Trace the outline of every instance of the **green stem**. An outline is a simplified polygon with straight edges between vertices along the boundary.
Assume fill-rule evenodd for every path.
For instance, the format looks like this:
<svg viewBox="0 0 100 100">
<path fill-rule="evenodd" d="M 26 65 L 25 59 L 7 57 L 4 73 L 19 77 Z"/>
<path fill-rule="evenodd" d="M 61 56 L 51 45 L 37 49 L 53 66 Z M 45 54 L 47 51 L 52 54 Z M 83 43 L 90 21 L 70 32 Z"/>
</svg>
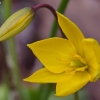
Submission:
<svg viewBox="0 0 100 100">
<path fill-rule="evenodd" d="M 45 85 L 41 85 L 42 89 L 41 87 L 41 91 L 40 92 L 39 90 L 40 94 L 39 100 L 48 100 L 48 98 L 52 90 L 52 84 L 47 84 Z"/>
<path fill-rule="evenodd" d="M 3 1 L 3 9 L 4 11 L 3 11 L 3 17 L 4 18 L 3 21 L 5 21 L 11 15 L 11 3 L 10 0 L 7 1 L 7 0 L 5 0 Z M 5 71 L 6 73 L 4 73 L 4 81 L 6 82 L 7 85 L 8 85 L 8 87 L 10 88 L 10 86 L 11 84 L 10 83 L 11 83 L 11 81 L 10 78 L 13 78 L 10 76 L 10 78 L 9 77 L 8 74 L 10 74 L 10 71 L 8 71 L 9 68 L 6 68 L 7 70 Z M 6 50 L 4 49 L 6 54 Z M 6 67 L 8 67 L 7 65 Z M 6 73 L 8 73 L 6 74 Z M 5 12 L 6 12 L 6 13 Z"/>
<path fill-rule="evenodd" d="M 74 95 L 75 100 L 79 100 L 78 93 L 79 92 L 75 92 Z"/>
<path fill-rule="evenodd" d="M 16 54 L 15 43 L 14 38 L 10 38 L 9 41 L 10 52 L 12 59 L 13 65 L 12 70 L 13 74 L 12 72 L 14 80 L 17 87 L 17 88 L 21 88 L 19 86 L 21 85 L 19 72 L 17 58 Z"/>
<path fill-rule="evenodd" d="M 15 45 L 14 38 L 11 38 L 8 40 L 9 44 L 10 54 L 12 59 L 13 65 L 12 70 L 13 74 L 12 72 L 13 76 L 13 77 L 16 82 L 15 82 L 17 86 L 20 82 L 19 73 L 19 72 L 17 59 Z M 5 0 L 3 1 L 4 7 L 4 12 L 5 16 L 4 14 L 4 20 L 6 20 L 11 14 L 11 0 Z"/>
<path fill-rule="evenodd" d="M 3 4 L 4 14 L 4 20 L 6 20 L 11 14 L 11 0 L 3 0 Z"/>
<path fill-rule="evenodd" d="M 9 44 L 9 49 L 12 60 L 13 65 L 12 68 L 12 74 L 15 86 L 15 87 L 18 91 L 20 95 L 20 97 L 23 99 L 21 100 L 25 100 L 24 96 L 25 97 L 24 95 L 23 97 L 23 88 L 20 80 L 20 76 L 19 71 L 17 58 L 15 44 L 14 38 L 11 38 L 8 40 Z M 4 9 L 3 7 L 4 11 L 4 20 L 6 20 L 11 14 L 11 0 L 3 0 L 3 5 Z"/>
<path fill-rule="evenodd" d="M 43 85 L 40 86 L 40 91 L 41 95 L 40 93 L 40 99 L 38 100 L 48 100 L 49 94 L 51 93 L 52 89 L 52 84 L 48 84 L 44 87 L 46 88 L 41 88 Z M 56 20 L 54 20 L 52 27 L 51 32 L 49 37 L 53 37 L 56 36 L 57 31 L 58 29 L 58 25 Z M 63 13 L 64 13 L 64 12 L 69 0 L 62 0 L 58 8 L 58 12 Z"/>
</svg>

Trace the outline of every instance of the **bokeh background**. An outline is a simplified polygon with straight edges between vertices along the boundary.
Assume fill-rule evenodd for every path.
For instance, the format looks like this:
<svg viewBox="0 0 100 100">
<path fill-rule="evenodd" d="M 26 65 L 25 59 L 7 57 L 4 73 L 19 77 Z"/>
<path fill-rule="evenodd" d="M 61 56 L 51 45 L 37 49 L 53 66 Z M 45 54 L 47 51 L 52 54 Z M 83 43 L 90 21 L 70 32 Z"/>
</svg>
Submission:
<svg viewBox="0 0 100 100">
<path fill-rule="evenodd" d="M 42 65 L 27 46 L 27 44 L 32 43 L 39 40 L 47 38 L 50 36 L 51 30 L 53 26 L 54 21 L 54 17 L 52 13 L 47 9 L 45 8 L 41 8 L 43 9 L 38 10 L 33 21 L 27 28 L 17 35 L 12 39 L 12 38 L 0 43 L 0 100 L 74 100 L 74 96 L 72 95 L 71 95 L 67 97 L 56 97 L 54 96 L 55 92 L 55 85 L 49 84 L 50 85 L 44 84 L 42 85 L 38 84 L 23 82 L 23 78 L 27 77 L 33 73 L 38 69 L 42 67 Z M 100 44 L 100 0 L 68 0 L 68 4 L 66 4 L 66 9 L 65 7 L 64 15 L 66 16 L 74 22 L 78 26 L 85 36 L 86 37 L 88 37 L 97 39 Z M 25 7 L 31 7 L 38 4 L 42 3 L 46 3 L 49 4 L 57 10 L 58 9 L 60 4 L 60 3 L 65 0 L 0 0 L 0 25 L 2 25 L 5 20 L 13 13 Z M 100 100 L 100 80 L 96 81 L 98 82 L 93 83 L 89 83 L 83 88 L 78 92 L 79 98 L 81 100 Z M 62 37 L 61 33 L 58 28 L 56 36 Z M 11 56 L 12 53 L 11 48 L 13 48 L 15 55 Z M 46 99 L 45 95 L 47 95 Z"/>
</svg>

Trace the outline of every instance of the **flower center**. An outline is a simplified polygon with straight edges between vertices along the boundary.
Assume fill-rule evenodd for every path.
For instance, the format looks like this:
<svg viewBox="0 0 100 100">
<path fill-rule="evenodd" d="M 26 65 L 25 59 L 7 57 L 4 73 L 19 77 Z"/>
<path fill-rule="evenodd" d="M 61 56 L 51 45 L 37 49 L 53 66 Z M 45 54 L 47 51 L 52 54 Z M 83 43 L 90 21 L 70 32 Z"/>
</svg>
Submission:
<svg viewBox="0 0 100 100">
<path fill-rule="evenodd" d="M 71 60 L 68 68 L 66 68 L 66 71 L 69 75 L 71 73 L 75 73 L 77 71 L 83 71 L 87 69 L 88 67 L 84 58 L 83 58 L 79 55 L 75 54 L 71 54 L 73 58 L 72 61 Z"/>
<path fill-rule="evenodd" d="M 71 60 L 70 66 L 73 67 L 84 67 L 86 65 L 79 60 L 73 60 L 72 62 Z"/>
</svg>

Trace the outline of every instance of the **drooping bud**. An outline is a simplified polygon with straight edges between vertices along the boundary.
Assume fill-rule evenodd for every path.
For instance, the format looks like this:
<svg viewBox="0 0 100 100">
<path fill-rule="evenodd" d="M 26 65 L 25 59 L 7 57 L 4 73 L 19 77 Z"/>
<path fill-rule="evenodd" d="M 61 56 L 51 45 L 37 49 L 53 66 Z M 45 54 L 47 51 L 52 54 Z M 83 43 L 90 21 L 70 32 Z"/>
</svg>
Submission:
<svg viewBox="0 0 100 100">
<path fill-rule="evenodd" d="M 0 41 L 6 40 L 7 39 L 17 34 L 22 31 L 31 23 L 34 16 L 34 14 L 33 10 L 29 7 L 26 7 L 18 11 L 9 17 L 0 28 Z"/>
</svg>

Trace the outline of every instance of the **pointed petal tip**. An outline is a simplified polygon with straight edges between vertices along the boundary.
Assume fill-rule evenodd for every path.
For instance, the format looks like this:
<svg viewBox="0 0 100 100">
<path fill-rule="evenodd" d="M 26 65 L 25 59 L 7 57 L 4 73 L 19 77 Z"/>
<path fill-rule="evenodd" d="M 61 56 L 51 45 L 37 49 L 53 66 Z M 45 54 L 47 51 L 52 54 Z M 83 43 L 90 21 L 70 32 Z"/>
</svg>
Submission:
<svg viewBox="0 0 100 100">
<path fill-rule="evenodd" d="M 27 44 L 28 48 L 30 48 L 32 51 L 32 42 L 31 44 Z"/>
<path fill-rule="evenodd" d="M 23 79 L 24 82 L 28 82 L 35 83 L 33 82 L 38 83 L 38 82 L 33 81 L 35 80 L 30 79 L 30 77 L 27 78 Z"/>
<path fill-rule="evenodd" d="M 27 45 L 29 48 L 31 44 L 27 44 Z"/>
<path fill-rule="evenodd" d="M 62 96 L 57 93 L 53 95 L 56 95 L 54 96 L 60 97 Z"/>
<path fill-rule="evenodd" d="M 64 94 L 61 92 L 57 93 L 54 95 L 58 97 L 69 96 L 66 94 Z"/>
<path fill-rule="evenodd" d="M 56 96 L 60 96 L 58 94 L 54 94 Z"/>
<path fill-rule="evenodd" d="M 29 82 L 27 78 L 23 79 L 23 81 L 28 82 Z"/>
<path fill-rule="evenodd" d="M 82 44 L 81 43 L 84 38 L 84 35 L 83 34 L 78 27 L 78 26 L 65 16 L 56 11 L 58 19 L 58 23 L 63 32 L 68 39 L 69 40 L 74 44 L 78 52 L 81 56 L 84 56 L 83 51 Z"/>
</svg>

